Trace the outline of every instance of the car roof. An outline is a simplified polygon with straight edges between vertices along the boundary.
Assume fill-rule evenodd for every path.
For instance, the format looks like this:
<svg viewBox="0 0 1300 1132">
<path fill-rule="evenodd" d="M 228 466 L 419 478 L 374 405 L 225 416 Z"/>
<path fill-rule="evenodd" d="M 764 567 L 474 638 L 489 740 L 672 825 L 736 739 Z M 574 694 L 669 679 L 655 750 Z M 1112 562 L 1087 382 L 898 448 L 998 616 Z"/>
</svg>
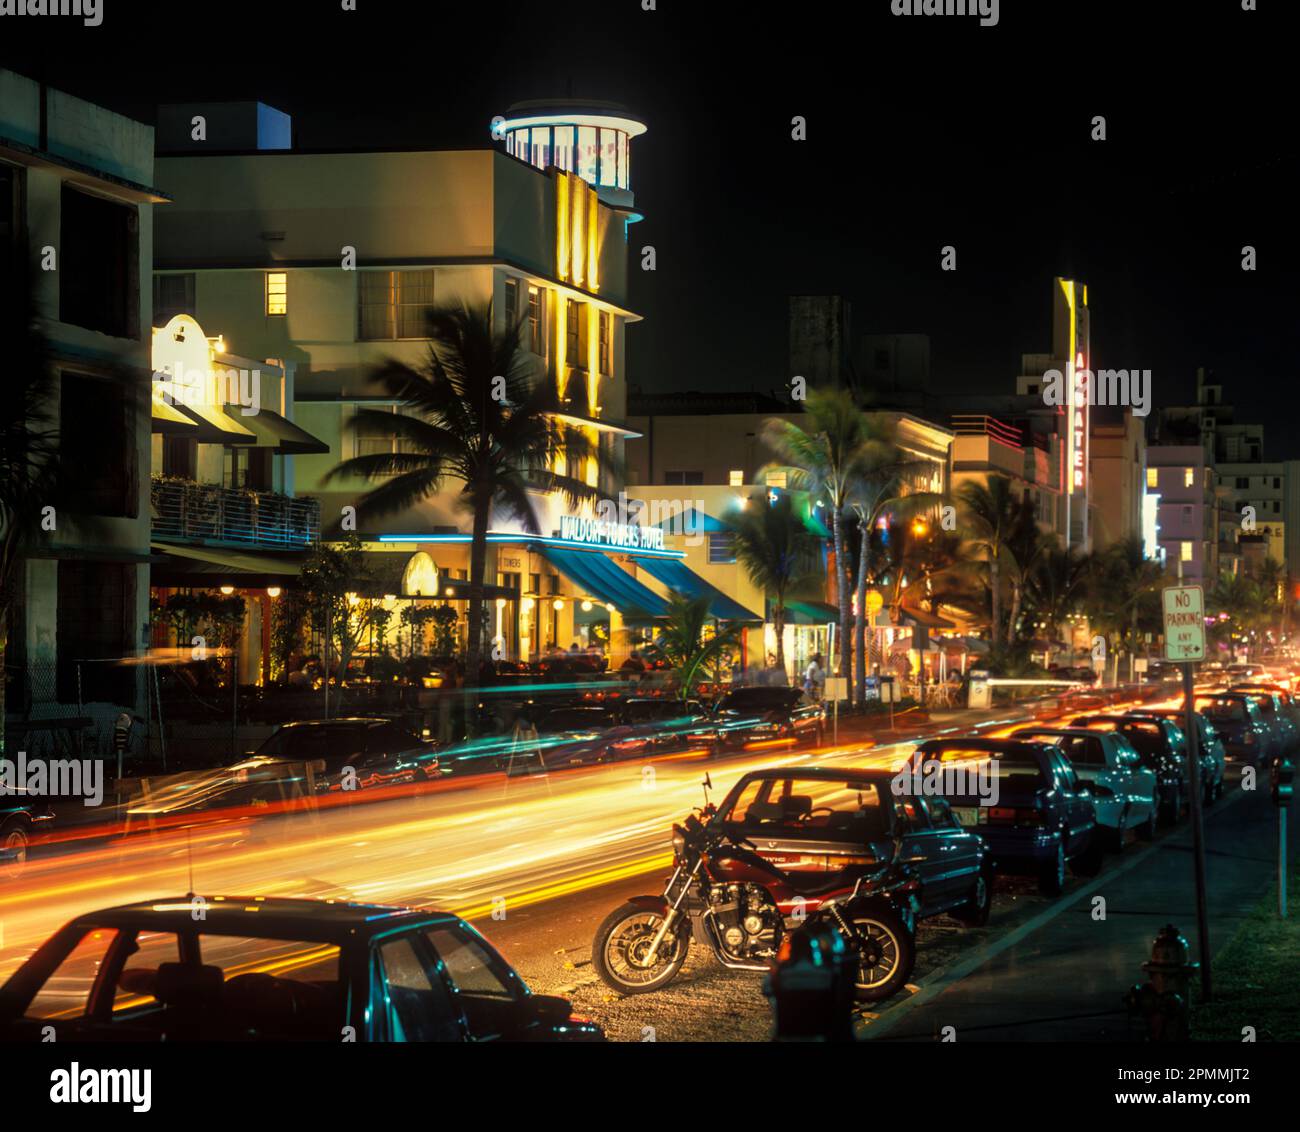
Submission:
<svg viewBox="0 0 1300 1132">
<path fill-rule="evenodd" d="M 968 750 L 979 751 L 1017 753 L 1021 754 L 1035 752 L 1052 744 L 1010 738 L 962 737 L 945 739 L 929 739 L 917 747 L 917 752 L 953 747 L 960 747 Z"/>
<path fill-rule="evenodd" d="M 185 895 L 117 906 L 78 916 L 75 922 L 101 927 L 137 928 L 150 931 L 197 932 L 202 934 L 342 943 L 350 939 L 367 938 L 399 928 L 455 923 L 459 918 L 452 913 L 331 900 L 210 895 Z M 201 909 L 201 919 L 195 920 L 195 908 Z"/>
<path fill-rule="evenodd" d="M 287 722 L 280 725 L 281 730 L 304 728 L 323 727 L 330 727 L 340 725 L 365 725 L 370 726 L 388 723 L 392 721 L 379 717 L 341 717 L 325 720 L 308 720 Z"/>
<path fill-rule="evenodd" d="M 1097 738 L 1105 738 L 1109 733 L 1092 730 L 1085 727 L 1041 727 L 1025 726 L 1014 732 L 1012 738 L 1020 736 L 1041 735 L 1068 737 L 1073 736 Z"/>
<path fill-rule="evenodd" d="M 776 779 L 790 777 L 806 778 L 829 781 L 842 781 L 847 778 L 866 780 L 889 780 L 896 777 L 896 772 L 888 769 L 844 767 L 788 766 L 770 767 L 749 772 L 743 776 L 742 781 L 751 781 L 757 779 Z"/>
</svg>

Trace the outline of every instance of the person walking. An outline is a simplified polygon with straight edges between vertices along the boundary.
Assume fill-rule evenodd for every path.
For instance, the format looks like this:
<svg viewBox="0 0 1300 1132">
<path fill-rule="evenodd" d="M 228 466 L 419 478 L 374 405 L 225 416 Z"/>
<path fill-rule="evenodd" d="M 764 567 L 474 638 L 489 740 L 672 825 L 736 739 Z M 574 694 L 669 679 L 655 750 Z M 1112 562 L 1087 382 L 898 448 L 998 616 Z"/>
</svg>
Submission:
<svg viewBox="0 0 1300 1132">
<path fill-rule="evenodd" d="M 803 685 L 805 693 L 812 699 L 816 701 L 821 701 L 825 677 L 822 667 L 822 657 L 821 653 L 815 653 L 812 658 L 805 672 Z"/>
</svg>

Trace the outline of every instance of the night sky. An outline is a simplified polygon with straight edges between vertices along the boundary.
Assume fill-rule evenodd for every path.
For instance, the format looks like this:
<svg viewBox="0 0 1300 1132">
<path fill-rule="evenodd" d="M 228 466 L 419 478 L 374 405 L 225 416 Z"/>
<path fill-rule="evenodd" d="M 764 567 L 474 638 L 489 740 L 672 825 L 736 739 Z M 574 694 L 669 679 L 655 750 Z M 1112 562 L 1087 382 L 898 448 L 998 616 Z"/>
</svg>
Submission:
<svg viewBox="0 0 1300 1132">
<path fill-rule="evenodd" d="M 1266 421 L 1267 458 L 1300 457 L 1300 431 L 1282 426 L 1278 407 L 1293 405 L 1297 162 L 1293 68 L 1282 0 L 1259 0 L 1265 12 L 1242 12 L 1240 0 L 1187 3 L 1002 0 L 998 26 L 983 29 L 973 17 L 892 17 L 889 0 L 781 5 L 659 1 L 657 12 L 642 12 L 640 0 L 455 4 L 360 0 L 358 13 L 343 13 L 337 0 L 213 4 L 106 0 L 102 28 L 51 18 L 0 19 L 0 63 L 149 122 L 159 101 L 260 99 L 293 115 L 298 146 L 328 148 L 483 144 L 491 118 L 517 99 L 572 96 L 623 101 L 647 121 L 650 132 L 633 143 L 633 187 L 646 220 L 632 229 L 632 246 L 655 245 L 659 271 L 632 273 L 632 304 L 648 321 L 629 330 L 629 382 L 646 390 L 776 388 L 787 380 L 785 313 L 789 293 L 842 293 L 853 302 L 853 333 L 916 332 L 932 335 L 936 388 L 1012 393 L 1021 354 L 1050 348 L 1050 278 L 1063 273 L 1089 282 L 1095 366 L 1152 369 L 1155 405 L 1187 403 L 1198 364 L 1213 369 L 1242 419 Z M 958 271 L 939 271 L 940 247 L 957 246 Z M 1259 271 L 1241 272 L 1242 245 L 1258 247 Z M 1107 116 L 1108 141 L 1090 141 L 1092 115 Z M 807 117 L 808 141 L 791 141 L 790 118 Z M 1148 25 L 1133 18 L 1135 8 L 1158 16 Z"/>
</svg>

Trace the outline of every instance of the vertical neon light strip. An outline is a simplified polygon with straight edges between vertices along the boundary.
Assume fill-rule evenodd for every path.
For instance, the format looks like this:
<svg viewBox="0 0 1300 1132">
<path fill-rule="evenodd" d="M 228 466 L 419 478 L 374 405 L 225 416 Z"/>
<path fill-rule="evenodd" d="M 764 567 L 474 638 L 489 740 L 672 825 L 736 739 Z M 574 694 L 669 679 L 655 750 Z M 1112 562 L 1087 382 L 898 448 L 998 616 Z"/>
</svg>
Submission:
<svg viewBox="0 0 1300 1132">
<path fill-rule="evenodd" d="M 599 250 L 598 233 L 599 215 L 599 201 L 597 193 L 589 189 L 588 201 L 589 209 L 587 224 L 587 269 L 588 289 L 595 293 L 599 288 L 598 268 Z"/>
</svg>

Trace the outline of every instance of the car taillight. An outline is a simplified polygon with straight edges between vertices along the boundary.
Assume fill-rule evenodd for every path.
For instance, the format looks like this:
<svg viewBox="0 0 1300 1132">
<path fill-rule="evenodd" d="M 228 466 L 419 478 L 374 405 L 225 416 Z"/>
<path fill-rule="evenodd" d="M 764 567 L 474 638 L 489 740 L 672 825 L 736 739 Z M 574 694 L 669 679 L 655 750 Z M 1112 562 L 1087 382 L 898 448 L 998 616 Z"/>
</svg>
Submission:
<svg viewBox="0 0 1300 1132">
<path fill-rule="evenodd" d="M 1041 819 L 1037 808 L 1027 807 L 990 807 L 987 811 L 987 824 L 1010 825 L 1037 825 Z"/>
<path fill-rule="evenodd" d="M 1256 741 L 1256 736 L 1253 731 L 1247 731 L 1244 736 L 1244 743 L 1247 745 L 1253 745 Z"/>
</svg>

